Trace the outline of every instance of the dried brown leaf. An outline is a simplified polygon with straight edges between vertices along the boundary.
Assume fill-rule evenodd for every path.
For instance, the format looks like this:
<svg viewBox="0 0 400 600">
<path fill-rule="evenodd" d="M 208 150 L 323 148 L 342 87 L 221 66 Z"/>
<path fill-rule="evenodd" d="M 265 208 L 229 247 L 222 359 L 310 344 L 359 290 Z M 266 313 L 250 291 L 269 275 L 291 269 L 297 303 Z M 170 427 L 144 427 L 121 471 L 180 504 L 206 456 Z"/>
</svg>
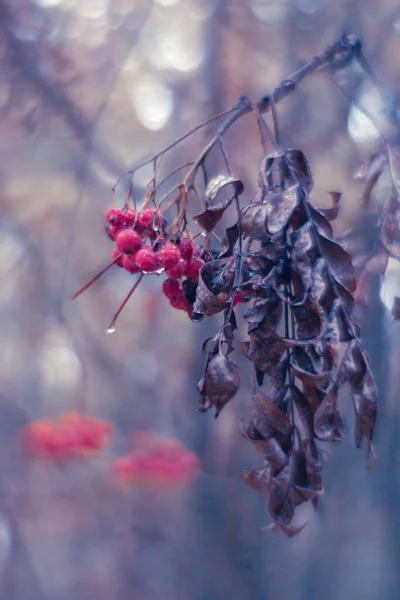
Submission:
<svg viewBox="0 0 400 600">
<path fill-rule="evenodd" d="M 310 164 L 306 155 L 302 151 L 295 149 L 290 149 L 285 152 L 285 157 L 291 169 L 292 173 L 296 180 L 308 195 L 311 191 L 313 186 L 313 178 Z"/>
<path fill-rule="evenodd" d="M 219 252 L 218 258 L 220 259 L 229 257 L 233 255 L 233 251 L 239 237 L 239 227 L 237 223 L 231 227 L 227 228 L 225 232 L 225 237 L 222 241 Z"/>
<path fill-rule="evenodd" d="M 389 254 L 397 260 L 400 260 L 400 197 L 396 194 L 393 193 L 390 199 L 382 218 L 382 222 L 380 232 L 380 236 L 382 243 Z"/>
<path fill-rule="evenodd" d="M 400 196 L 400 161 L 399 150 L 398 148 L 394 149 L 389 146 L 387 148 L 388 152 L 390 169 L 394 186 L 398 195 Z"/>
<path fill-rule="evenodd" d="M 259 327 L 262 323 L 266 322 L 274 328 L 278 325 L 281 319 L 283 308 L 281 299 L 275 294 L 272 294 L 268 297 L 258 297 L 255 301 L 253 306 L 244 313 L 244 317 L 249 325 L 249 332 L 250 332 Z"/>
<path fill-rule="evenodd" d="M 337 397 L 338 389 L 336 385 L 333 385 L 324 398 L 314 415 L 314 432 L 318 439 L 325 441 L 342 441 L 342 434 L 343 424 L 340 412 L 337 407 Z"/>
<path fill-rule="evenodd" d="M 286 414 L 272 402 L 261 388 L 257 387 L 254 393 L 252 412 L 252 424 L 266 437 L 268 437 L 268 432 L 278 432 L 285 436 L 291 435 L 290 434 L 292 427 Z M 284 396 L 287 390 L 283 389 L 283 394 Z"/>
<path fill-rule="evenodd" d="M 273 520 L 279 524 L 289 525 L 294 515 L 294 506 L 293 495 L 291 492 L 291 487 L 293 482 L 294 468 L 294 464 L 293 455 L 290 455 L 288 462 L 275 477 L 271 477 L 270 481 L 270 485 L 266 495 L 267 499 L 267 505 L 269 513 Z"/>
<path fill-rule="evenodd" d="M 353 267 L 350 255 L 338 244 L 332 240 L 327 238 L 321 234 L 319 234 L 319 241 L 324 257 L 328 262 L 330 270 L 333 276 L 348 290 L 352 293 L 356 288 L 356 281 Z"/>
<path fill-rule="evenodd" d="M 371 442 L 375 425 L 377 413 L 377 392 L 376 385 L 369 366 L 366 355 L 360 346 L 358 340 L 352 340 L 349 345 L 343 364 L 343 378 L 349 382 L 351 387 L 356 418 L 355 427 L 355 443 L 358 448 L 361 444 L 363 437 L 367 438 L 369 445 L 369 453 L 372 454 Z"/>
<path fill-rule="evenodd" d="M 239 196 L 243 191 L 243 184 L 241 181 L 230 176 L 220 175 L 211 180 L 208 185 L 205 194 L 205 198 L 206 210 L 202 213 L 193 217 L 205 231 L 209 232 L 212 231 L 221 218 L 224 212 L 229 206 L 235 197 Z M 215 201 L 220 191 L 232 184 L 233 190 L 233 195 L 218 202 Z"/>
<path fill-rule="evenodd" d="M 220 352 L 209 360 L 206 369 L 205 377 L 201 384 L 198 388 L 202 398 L 202 410 L 205 411 L 212 405 L 216 408 L 215 417 L 217 417 L 226 404 L 234 397 L 240 385 L 240 376 L 238 366 L 229 358 Z"/>
<path fill-rule="evenodd" d="M 332 200 L 332 207 L 324 209 L 325 208 L 319 208 L 318 210 L 328 221 L 332 221 L 336 219 L 338 215 L 340 207 L 341 193 L 332 191 L 327 193 L 331 194 L 330 195 Z"/>
<path fill-rule="evenodd" d="M 236 263 L 234 258 L 226 258 L 208 262 L 201 268 L 196 293 L 196 299 L 193 309 L 194 313 L 208 315 L 210 316 L 222 311 L 225 307 L 229 298 L 229 293 L 233 285 Z"/>
<path fill-rule="evenodd" d="M 321 474 L 321 468 L 311 465 L 304 451 L 305 450 L 298 450 L 295 454 L 295 465 L 293 487 L 293 494 L 295 505 L 295 507 L 309 500 L 313 501 L 313 506 L 316 507 L 318 502 L 318 496 L 324 492 Z"/>
<path fill-rule="evenodd" d="M 311 372 L 304 370 L 298 366 L 292 364 L 292 368 L 295 375 L 301 382 L 307 385 L 317 385 L 320 387 L 325 387 L 325 386 L 329 380 L 331 374 L 330 372 L 316 373 Z"/>
<path fill-rule="evenodd" d="M 283 354 L 285 352 L 286 346 L 284 342 L 280 337 L 267 323 L 265 323 L 250 333 L 250 341 L 241 343 L 242 350 L 245 356 L 256 365 L 260 371 L 273 375 L 277 366 L 280 362 Z"/>
</svg>

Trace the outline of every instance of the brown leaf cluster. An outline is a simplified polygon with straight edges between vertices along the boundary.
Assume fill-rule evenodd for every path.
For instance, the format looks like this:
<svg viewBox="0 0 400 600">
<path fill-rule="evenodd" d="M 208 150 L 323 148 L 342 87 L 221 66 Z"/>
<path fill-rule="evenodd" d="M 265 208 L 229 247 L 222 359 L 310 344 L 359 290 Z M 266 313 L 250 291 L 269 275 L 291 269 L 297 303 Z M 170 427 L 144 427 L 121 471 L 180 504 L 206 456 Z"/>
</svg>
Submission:
<svg viewBox="0 0 400 600">
<path fill-rule="evenodd" d="M 239 212 L 237 223 L 227 231 L 216 259 L 203 265 L 196 294 L 195 311 L 208 316 L 223 311 L 224 324 L 216 335 L 205 343 L 205 373 L 198 385 L 202 412 L 214 405 L 216 416 L 235 395 L 240 383 L 238 368 L 231 359 L 236 323 L 234 308 L 238 295 L 251 304 L 244 313 L 249 338 L 239 344 L 244 356 L 253 363 L 255 376 L 250 415 L 241 425 L 241 434 L 253 444 L 263 460 L 261 465 L 245 473 L 245 482 L 264 496 L 273 527 L 281 529 L 286 535 L 294 535 L 302 528 L 292 523 L 296 507 L 310 500 L 316 509 L 323 487 L 320 442 L 342 440 L 343 422 L 338 405 L 339 390 L 347 383 L 355 410 L 355 442 L 358 447 L 365 437 L 368 444 L 368 465 L 373 461 L 372 439 L 377 411 L 377 391 L 368 361 L 359 339 L 359 331 L 352 318 L 356 278 L 350 255 L 334 238 L 330 222 L 336 218 L 340 207 L 340 193 L 331 192 L 332 208 L 318 210 L 310 201 L 313 180 L 310 165 L 305 155 L 299 149 L 268 155 L 261 163 L 257 189 Z M 231 199 L 209 208 L 197 218 L 209 234 L 230 203 Z M 236 196 L 243 190 L 242 185 L 232 178 L 220 178 L 210 190 L 232 183 Z"/>
</svg>

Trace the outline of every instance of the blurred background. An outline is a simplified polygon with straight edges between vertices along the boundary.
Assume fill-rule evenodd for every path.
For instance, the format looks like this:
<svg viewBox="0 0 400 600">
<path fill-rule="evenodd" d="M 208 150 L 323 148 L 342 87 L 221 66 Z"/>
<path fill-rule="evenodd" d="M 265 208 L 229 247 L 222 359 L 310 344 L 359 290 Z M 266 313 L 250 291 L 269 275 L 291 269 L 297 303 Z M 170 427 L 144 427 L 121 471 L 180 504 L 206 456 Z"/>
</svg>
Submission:
<svg viewBox="0 0 400 600">
<path fill-rule="evenodd" d="M 196 385 L 202 370 L 201 342 L 218 328 L 218 319 L 192 324 L 185 313 L 173 310 L 160 292 L 160 278 L 149 276 L 122 313 L 115 334 L 105 335 L 106 326 L 132 284 L 129 274 L 114 268 L 73 304 L 69 297 L 109 261 L 112 245 L 104 232 L 104 213 L 113 203 L 111 188 L 121 174 L 211 116 L 234 105 L 243 94 L 256 100 L 345 32 L 361 36 L 366 55 L 384 83 L 382 96 L 367 82 L 359 66 L 340 71 L 335 80 L 348 91 L 343 95 L 324 74 L 310 77 L 278 108 L 283 146 L 300 148 L 309 156 L 315 176 L 314 203 L 320 206 L 329 205 L 328 190 L 343 191 L 342 211 L 336 225 L 337 234 L 363 221 L 362 183 L 353 173 L 379 146 L 379 134 L 354 105 L 361 102 L 379 120 L 388 104 L 396 113 L 400 91 L 400 6 L 397 0 L 181 0 L 0 0 L 0 329 L 3 342 L 0 365 L 0 599 L 4 600 L 225 600 L 339 600 L 393 600 L 400 597 L 400 439 L 398 385 L 399 323 L 393 323 L 390 311 L 398 274 L 391 265 L 381 295 L 376 284 L 364 334 L 381 395 L 381 408 L 376 437 L 377 465 L 371 472 L 365 469 L 365 451 L 353 448 L 351 399 L 341 398 L 348 434 L 342 444 L 326 447 L 325 490 L 318 515 L 305 505 L 297 517 L 308 525 L 294 540 L 264 529 L 269 525 L 262 498 L 243 483 L 242 471 L 261 462 L 252 447 L 239 435 L 238 421 L 249 402 L 250 364 L 238 358 L 242 371 L 242 389 L 216 422 L 212 414 L 198 415 Z M 179 439 L 199 456 L 204 468 L 196 483 L 184 490 L 155 493 L 144 489 L 117 490 L 107 475 L 111 459 L 127 451 L 134 430 L 145 430 Z M 118 433 L 106 453 L 90 460 L 61 465 L 31 460 L 22 449 L 18 432 L 30 419 L 54 418 L 69 409 L 84 411 L 112 422 Z M 254 117 L 248 115 L 230 131 L 227 141 L 235 173 L 244 180 L 248 195 L 255 184 L 262 154 Z M 164 173 L 197 155 L 214 129 L 207 127 L 168 155 L 161 166 Z M 145 169 L 135 176 L 135 191 L 139 198 L 151 173 Z M 241 324 L 238 339 L 245 339 L 245 330 Z"/>
</svg>

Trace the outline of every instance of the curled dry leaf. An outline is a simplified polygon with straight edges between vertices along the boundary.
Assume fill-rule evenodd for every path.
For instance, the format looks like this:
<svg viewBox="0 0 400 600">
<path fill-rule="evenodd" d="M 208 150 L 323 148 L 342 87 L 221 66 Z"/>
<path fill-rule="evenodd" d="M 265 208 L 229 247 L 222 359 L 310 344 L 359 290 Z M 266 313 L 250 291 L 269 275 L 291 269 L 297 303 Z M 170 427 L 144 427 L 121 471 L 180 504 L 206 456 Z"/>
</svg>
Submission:
<svg viewBox="0 0 400 600">
<path fill-rule="evenodd" d="M 400 152 L 399 148 L 393 148 L 387 145 L 387 149 L 389 158 L 389 164 L 392 178 L 394 186 L 396 190 L 398 196 L 400 196 Z"/>
<path fill-rule="evenodd" d="M 380 233 L 380 237 L 383 244 L 389 255 L 398 260 L 400 260 L 400 198 L 398 193 L 393 193 L 390 198 L 389 202 L 383 216 Z"/>
<path fill-rule="evenodd" d="M 297 186 L 293 186 L 281 192 L 270 192 L 261 198 L 260 194 L 256 196 L 257 202 L 253 202 L 242 209 L 239 218 L 239 224 L 240 230 L 244 235 L 255 239 L 266 240 L 269 236 L 282 230 L 289 220 L 298 203 Z"/>
<path fill-rule="evenodd" d="M 277 295 L 271 295 L 266 297 L 258 297 L 254 302 L 253 306 L 245 312 L 244 317 L 249 325 L 249 333 L 255 329 L 256 329 L 264 323 L 268 323 L 271 327 L 276 328 L 280 321 L 282 316 L 283 307 L 281 298 Z"/>
<path fill-rule="evenodd" d="M 220 220 L 225 211 L 234 199 L 242 193 L 244 188 L 241 180 L 229 176 L 219 175 L 211 180 L 208 185 L 205 194 L 205 198 L 206 210 L 202 213 L 193 217 L 205 231 L 210 232 L 214 229 L 216 225 Z M 216 199 L 219 193 L 228 186 L 233 186 L 233 195 L 216 203 Z"/>
<path fill-rule="evenodd" d="M 297 149 L 290 149 L 285 152 L 285 157 L 290 166 L 292 176 L 294 176 L 295 180 L 308 195 L 311 191 L 313 186 L 313 178 L 310 164 L 308 159 L 304 153 Z"/>
<path fill-rule="evenodd" d="M 252 413 L 252 423 L 263 436 L 269 437 L 268 432 L 273 431 L 280 433 L 285 437 L 289 436 L 291 432 L 291 425 L 287 415 L 270 400 L 261 388 L 257 388 L 254 395 Z M 282 399 L 286 394 L 286 389 L 283 387 Z"/>
<path fill-rule="evenodd" d="M 264 197 L 263 201 L 266 208 L 266 226 L 268 233 L 273 234 L 279 232 L 285 227 L 298 203 L 298 190 L 297 186 L 293 186 L 280 193 L 270 194 Z"/>
<path fill-rule="evenodd" d="M 397 260 L 400 260 L 400 159 L 398 147 L 395 149 L 388 146 L 388 151 L 390 171 L 393 183 L 393 190 L 383 214 L 380 230 L 380 238 L 385 248 L 391 256 Z"/>
<path fill-rule="evenodd" d="M 324 209 L 325 208 L 319 208 L 318 210 L 328 221 L 332 221 L 336 219 L 338 215 L 340 207 L 341 193 L 339 192 L 335 192 L 331 191 L 329 193 L 331 197 L 332 201 L 332 207 Z"/>
<path fill-rule="evenodd" d="M 196 314 L 213 315 L 222 311 L 226 306 L 233 285 L 236 265 L 235 259 L 231 257 L 226 259 L 220 259 L 206 263 L 201 269 L 199 275 L 199 279 L 196 292 L 196 298 L 193 310 Z"/>
<path fill-rule="evenodd" d="M 324 256 L 328 263 L 333 276 L 347 289 L 352 293 L 356 288 L 356 281 L 354 273 L 354 270 L 350 256 L 340 245 L 320 234 L 319 237 L 319 241 Z"/>
<path fill-rule="evenodd" d="M 238 366 L 228 357 L 221 352 L 219 352 L 209 360 L 206 369 L 205 375 L 198 387 L 202 400 L 202 405 L 201 410 L 204 411 L 213 406 L 216 408 L 215 417 L 216 419 L 220 412 L 224 407 L 235 395 L 240 385 L 240 376 Z"/>
<path fill-rule="evenodd" d="M 329 339 L 338 342 L 350 341 L 353 336 L 352 334 L 353 326 L 350 330 L 347 320 L 348 311 L 345 306 L 341 298 L 334 299 L 328 318 L 328 325 L 326 335 Z"/>
<path fill-rule="evenodd" d="M 280 362 L 283 354 L 286 348 L 285 342 L 277 335 L 271 327 L 266 332 L 264 327 L 263 335 L 261 336 L 254 333 L 250 335 L 250 341 L 241 343 L 241 347 L 244 354 L 250 361 L 254 363 L 261 372 L 272 375 L 276 367 Z"/>
<path fill-rule="evenodd" d="M 235 246 L 239 238 L 239 227 L 237 223 L 231 227 L 226 229 L 225 236 L 221 244 L 218 257 L 219 259 L 231 257 L 233 253 Z"/>
<path fill-rule="evenodd" d="M 309 372 L 303 369 L 296 365 L 293 365 L 293 372 L 296 377 L 303 383 L 311 385 L 324 386 L 327 384 L 330 378 L 330 371 L 321 373 L 315 373 Z"/>
<path fill-rule="evenodd" d="M 337 407 L 337 396 L 338 390 L 336 385 L 334 385 L 327 393 L 314 415 L 314 431 L 318 439 L 325 441 L 341 441 L 342 439 L 343 422 L 340 412 Z"/>
<path fill-rule="evenodd" d="M 367 438 L 369 445 L 370 452 L 372 452 L 371 443 L 377 415 L 377 392 L 376 385 L 371 372 L 366 355 L 360 346 L 357 340 L 353 340 L 349 345 L 343 365 L 343 376 L 345 380 L 349 382 L 352 391 L 353 401 L 356 416 L 355 431 L 355 442 L 357 446 L 361 445 L 363 437 Z"/>
</svg>

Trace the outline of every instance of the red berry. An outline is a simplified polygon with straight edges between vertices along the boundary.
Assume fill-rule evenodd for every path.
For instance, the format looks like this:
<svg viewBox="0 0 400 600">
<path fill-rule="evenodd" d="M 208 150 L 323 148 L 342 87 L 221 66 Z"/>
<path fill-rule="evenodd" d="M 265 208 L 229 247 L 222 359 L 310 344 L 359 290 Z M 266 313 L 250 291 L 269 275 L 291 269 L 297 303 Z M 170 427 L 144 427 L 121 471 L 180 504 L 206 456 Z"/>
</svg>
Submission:
<svg viewBox="0 0 400 600">
<path fill-rule="evenodd" d="M 179 247 L 182 258 L 186 260 L 190 260 L 192 256 L 193 252 L 193 242 L 189 239 L 187 238 L 183 238 L 180 242 Z"/>
<path fill-rule="evenodd" d="M 140 270 L 136 263 L 136 257 L 131 255 L 125 254 L 124 253 L 122 261 L 122 265 L 124 269 L 133 274 L 140 272 Z"/>
<path fill-rule="evenodd" d="M 131 209 L 127 209 L 124 213 L 124 223 L 126 227 L 130 228 L 134 227 L 133 226 L 136 221 L 137 216 L 137 212 L 136 211 Z"/>
<path fill-rule="evenodd" d="M 124 220 L 125 222 L 123 211 L 119 209 L 115 208 L 111 208 L 113 209 L 108 210 L 105 215 L 105 218 L 108 224 L 113 225 L 124 225 Z"/>
<path fill-rule="evenodd" d="M 158 260 L 157 256 L 155 252 L 149 248 L 143 248 L 137 252 L 135 259 L 137 265 L 141 271 L 148 272 L 153 272 L 160 269 L 160 264 Z"/>
<path fill-rule="evenodd" d="M 24 436 L 27 447 L 35 454 L 58 458 L 65 454 L 68 450 L 67 446 L 62 436 L 52 421 L 41 419 L 43 420 L 34 421 L 26 426 L 24 429 Z"/>
<path fill-rule="evenodd" d="M 199 272 L 203 265 L 204 265 L 204 261 L 200 258 L 196 256 L 194 256 L 188 261 L 187 266 L 185 272 L 186 277 L 195 281 L 197 281 L 199 277 Z"/>
<path fill-rule="evenodd" d="M 187 263 L 184 259 L 180 259 L 176 265 L 176 266 L 166 271 L 168 276 L 173 279 L 180 279 L 185 273 L 187 267 Z"/>
<path fill-rule="evenodd" d="M 236 290 L 233 302 L 233 307 L 234 307 L 238 304 L 240 304 L 245 303 L 249 301 L 249 297 L 244 294 L 244 292 L 240 290 Z"/>
<path fill-rule="evenodd" d="M 116 248 L 113 251 L 111 256 L 113 261 L 118 257 L 119 257 L 115 264 L 120 267 L 123 267 L 123 256 L 121 252 Z"/>
<path fill-rule="evenodd" d="M 126 229 L 119 233 L 116 239 L 116 245 L 118 250 L 126 253 L 133 254 L 139 250 L 142 246 L 142 241 L 140 236 L 137 232 L 130 229 Z"/>
<path fill-rule="evenodd" d="M 186 296 L 185 295 L 183 296 L 170 298 L 170 305 L 179 310 L 183 310 L 188 313 L 190 307 L 189 302 Z"/>
<path fill-rule="evenodd" d="M 162 266 L 167 269 L 171 269 L 175 267 L 178 263 L 181 257 L 179 249 L 173 243 L 168 243 L 160 249 L 157 254 L 159 260 Z"/>
<path fill-rule="evenodd" d="M 119 233 L 123 230 L 123 226 L 118 224 L 116 225 L 107 225 L 105 229 L 107 233 L 111 240 L 115 241 L 116 238 Z"/>
<path fill-rule="evenodd" d="M 177 298 L 181 297 L 185 295 L 181 284 L 179 281 L 172 279 L 167 279 L 163 282 L 162 289 L 163 293 L 165 294 L 168 299 Z"/>
<path fill-rule="evenodd" d="M 139 229 L 148 230 L 153 230 L 153 224 L 158 225 L 156 216 L 157 212 L 155 208 L 148 208 L 138 213 L 138 214 L 136 223 Z"/>
</svg>

